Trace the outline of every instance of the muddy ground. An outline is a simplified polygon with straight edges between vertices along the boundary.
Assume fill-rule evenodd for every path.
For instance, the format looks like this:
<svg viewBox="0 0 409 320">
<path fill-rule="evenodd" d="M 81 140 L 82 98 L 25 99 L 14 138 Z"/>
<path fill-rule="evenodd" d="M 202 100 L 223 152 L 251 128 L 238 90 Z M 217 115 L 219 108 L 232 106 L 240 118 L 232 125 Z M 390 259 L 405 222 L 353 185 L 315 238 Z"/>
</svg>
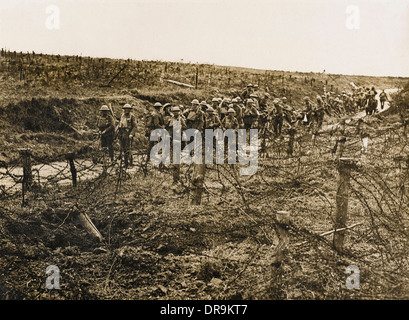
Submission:
<svg viewBox="0 0 409 320">
<path fill-rule="evenodd" d="M 348 225 L 360 224 L 347 232 L 344 252 L 337 252 L 332 245 L 332 235 L 318 236 L 324 232 L 332 230 L 336 204 L 337 183 L 339 174 L 331 153 L 332 137 L 324 133 L 317 138 L 316 146 L 312 148 L 310 136 L 303 136 L 295 156 L 289 158 L 285 153 L 286 140 L 272 140 L 268 157 L 261 159 L 258 173 L 250 177 L 238 176 L 237 170 L 225 165 L 209 165 L 206 172 L 206 189 L 201 206 L 192 206 L 189 186 L 192 167 L 182 167 L 182 182 L 173 184 L 171 168 L 150 168 L 147 176 L 138 168 L 119 184 L 115 169 L 107 176 L 80 182 L 76 190 L 69 185 L 37 186 L 26 194 L 26 203 L 23 207 L 20 194 L 3 199 L 1 203 L 0 228 L 1 236 L 0 249 L 1 294 L 3 299 L 331 299 L 406 298 L 406 258 L 407 192 L 399 193 L 407 177 L 392 164 L 393 158 L 407 148 L 397 116 L 377 116 L 371 120 L 375 129 L 368 154 L 361 155 L 359 139 L 352 126 L 345 155 L 358 159 L 358 167 L 352 174 Z M 290 211 L 291 221 L 289 227 L 290 241 L 281 264 L 273 263 L 279 241 L 276 230 L 276 215 L 278 211 Z M 348 290 L 345 286 L 346 268 L 351 265 L 359 265 L 361 273 L 361 290 Z M 86 212 L 105 239 L 101 242 L 89 235 L 76 217 L 79 212 Z M 45 270 L 51 264 L 60 269 L 60 290 L 47 290 L 45 283 L 48 276 Z"/>
</svg>

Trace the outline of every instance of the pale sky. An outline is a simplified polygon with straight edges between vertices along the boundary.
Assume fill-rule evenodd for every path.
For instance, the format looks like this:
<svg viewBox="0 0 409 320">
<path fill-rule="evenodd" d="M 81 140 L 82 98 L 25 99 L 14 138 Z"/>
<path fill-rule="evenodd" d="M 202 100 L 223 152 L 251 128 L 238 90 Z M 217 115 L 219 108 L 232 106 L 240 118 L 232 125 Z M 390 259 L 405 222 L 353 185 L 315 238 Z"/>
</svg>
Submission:
<svg viewBox="0 0 409 320">
<path fill-rule="evenodd" d="M 409 77 L 409 0 L 53 0 L 0 0 L 0 46 L 11 50 L 87 56 L 152 60 L 196 62 L 274 70 L 313 72 L 372 75 L 403 76 Z M 57 13 L 46 8 L 55 4 L 59 11 L 59 29 L 49 29 L 46 22 L 50 23 L 50 16 Z M 353 16 L 347 11 L 348 5 L 358 9 Z M 352 22 L 357 29 L 348 29 Z"/>
</svg>

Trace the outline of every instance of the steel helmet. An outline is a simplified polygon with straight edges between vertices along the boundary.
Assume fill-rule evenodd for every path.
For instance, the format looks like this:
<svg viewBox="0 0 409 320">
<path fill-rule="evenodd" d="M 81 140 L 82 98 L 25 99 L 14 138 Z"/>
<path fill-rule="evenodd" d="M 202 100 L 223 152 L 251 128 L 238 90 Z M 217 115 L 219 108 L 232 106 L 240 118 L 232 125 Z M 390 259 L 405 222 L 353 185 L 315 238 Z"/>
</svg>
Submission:
<svg viewBox="0 0 409 320">
<path fill-rule="evenodd" d="M 103 105 L 100 109 L 100 111 L 109 111 L 110 110 L 108 106 L 107 105 Z"/>
<path fill-rule="evenodd" d="M 191 103 L 192 104 L 198 105 L 199 103 L 200 102 L 196 99 L 193 99 Z"/>
<path fill-rule="evenodd" d="M 230 101 L 233 103 L 238 103 L 238 100 L 235 98 Z"/>
<path fill-rule="evenodd" d="M 214 112 L 215 111 L 214 108 L 213 109 L 210 105 L 207 110 L 207 112 Z"/>
<path fill-rule="evenodd" d="M 254 86 L 250 83 L 246 86 L 248 87 L 252 87 Z"/>
<path fill-rule="evenodd" d="M 253 103 L 253 100 L 251 99 L 247 99 L 247 101 L 245 102 L 249 103 Z"/>
<path fill-rule="evenodd" d="M 305 96 L 304 99 L 304 101 L 309 101 L 309 97 L 307 96 Z"/>
<path fill-rule="evenodd" d="M 163 105 L 163 108 L 166 108 L 171 106 L 171 104 L 169 103 L 167 103 Z"/>
<path fill-rule="evenodd" d="M 200 105 L 207 105 L 207 102 L 204 100 L 200 102 Z"/>
<path fill-rule="evenodd" d="M 288 99 L 285 97 L 283 97 L 282 100 L 285 101 Z"/>
<path fill-rule="evenodd" d="M 234 109 L 230 107 L 227 112 L 230 113 L 235 113 L 235 110 Z"/>
<path fill-rule="evenodd" d="M 156 102 L 154 105 L 154 107 L 162 107 L 162 104 L 160 102 Z"/>
<path fill-rule="evenodd" d="M 174 108 L 173 106 L 171 110 L 174 111 L 180 111 L 180 108 L 178 106 L 174 106 Z"/>
<path fill-rule="evenodd" d="M 273 100 L 274 105 L 275 104 L 278 104 L 280 101 L 281 100 L 277 98 Z"/>
<path fill-rule="evenodd" d="M 212 100 L 212 102 L 218 102 L 219 101 L 218 98 L 214 97 Z"/>
<path fill-rule="evenodd" d="M 125 104 L 122 109 L 132 109 L 131 105 L 129 104 Z"/>
</svg>

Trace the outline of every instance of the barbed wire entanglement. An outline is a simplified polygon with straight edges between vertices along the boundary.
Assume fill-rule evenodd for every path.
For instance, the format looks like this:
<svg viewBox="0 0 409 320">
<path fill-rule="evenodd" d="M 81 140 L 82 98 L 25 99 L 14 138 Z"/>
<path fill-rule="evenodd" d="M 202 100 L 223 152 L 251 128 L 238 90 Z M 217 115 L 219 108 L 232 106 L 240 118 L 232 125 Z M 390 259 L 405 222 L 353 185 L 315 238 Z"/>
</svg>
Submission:
<svg viewBox="0 0 409 320">
<path fill-rule="evenodd" d="M 239 176 L 240 165 L 207 165 L 202 206 L 191 206 L 191 194 L 194 171 L 193 165 L 180 165 L 180 180 L 172 182 L 174 165 L 154 166 L 146 161 L 147 149 L 145 145 L 133 146 L 133 166 L 121 173 L 121 159 L 105 165 L 102 152 L 80 155 L 66 154 L 57 156 L 55 160 L 36 157 L 34 149 L 30 155 L 32 168 L 31 185 L 25 191 L 21 202 L 25 174 L 21 164 L 3 164 L 0 178 L 3 218 L 12 224 L 21 220 L 26 222 L 19 212 L 22 207 L 29 212 L 42 212 L 41 221 L 57 234 L 75 233 L 75 218 L 78 213 L 87 214 L 104 237 L 101 243 L 88 236 L 69 236 L 71 245 L 101 245 L 111 252 L 106 263 L 110 265 L 109 277 L 104 280 L 104 293 L 108 298 L 129 294 L 118 286 L 119 270 L 127 268 L 129 248 L 140 246 L 160 252 L 180 254 L 189 248 L 199 262 L 197 276 L 207 280 L 219 277 L 226 278 L 214 297 L 293 298 L 301 291 L 303 298 L 350 298 L 350 292 L 341 285 L 345 282 L 345 267 L 352 264 L 359 266 L 361 273 L 361 291 L 354 292 L 355 297 L 400 297 L 405 294 L 405 282 L 409 277 L 407 266 L 409 211 L 407 187 L 409 175 L 407 160 L 408 144 L 400 126 L 382 130 L 383 122 L 378 120 L 378 134 L 373 136 L 367 153 L 362 153 L 359 138 L 352 132 L 347 138 L 342 156 L 334 157 L 330 133 L 323 131 L 313 143 L 309 132 L 302 132 L 296 137 L 299 147 L 290 155 L 284 151 L 288 143 L 288 136 L 270 137 L 264 154 L 259 158 L 257 174 L 250 176 Z M 338 166 L 342 157 L 354 160 L 355 164 L 350 175 L 350 181 L 347 232 L 343 250 L 338 250 L 333 243 L 334 228 L 339 175 Z M 276 249 L 282 240 L 277 227 L 281 225 L 277 217 L 277 212 L 289 212 L 290 220 L 284 225 L 290 239 L 284 249 L 284 258 L 278 262 Z M 140 227 L 137 233 L 129 224 L 128 219 L 135 216 Z M 75 166 L 77 183 L 73 184 L 72 162 Z M 185 234 L 185 238 L 180 240 L 180 233 Z"/>
</svg>

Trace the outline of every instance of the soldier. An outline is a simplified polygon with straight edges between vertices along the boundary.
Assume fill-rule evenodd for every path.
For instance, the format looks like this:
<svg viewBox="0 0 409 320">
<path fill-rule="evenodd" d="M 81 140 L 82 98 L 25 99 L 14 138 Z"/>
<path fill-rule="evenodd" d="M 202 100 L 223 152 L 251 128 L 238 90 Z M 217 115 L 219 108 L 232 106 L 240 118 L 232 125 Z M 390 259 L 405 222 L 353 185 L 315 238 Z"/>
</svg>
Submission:
<svg viewBox="0 0 409 320">
<path fill-rule="evenodd" d="M 250 95 L 253 91 L 253 85 L 250 83 L 249 83 L 246 88 L 244 88 L 241 94 L 241 98 L 244 100 L 250 98 Z"/>
<path fill-rule="evenodd" d="M 171 110 L 171 106 L 172 107 L 170 103 L 167 103 L 163 105 L 163 110 L 162 115 L 163 113 L 164 128 L 168 130 L 169 132 L 170 125 L 169 127 L 170 121 L 173 117 L 173 116 L 170 110 Z"/>
<path fill-rule="evenodd" d="M 279 99 L 277 97 L 273 102 L 274 107 L 273 110 L 272 118 L 274 131 L 276 136 L 280 136 L 282 131 L 283 119 L 283 111 L 282 106 Z"/>
<path fill-rule="evenodd" d="M 368 144 L 370 133 L 369 133 L 371 128 L 370 128 L 368 124 L 364 119 L 360 118 L 358 121 L 357 127 L 356 130 L 361 139 L 361 153 L 367 153 L 368 148 Z"/>
<path fill-rule="evenodd" d="M 113 145 L 115 129 L 115 120 L 111 114 L 110 108 L 106 105 L 104 105 L 100 108 L 101 116 L 98 120 L 97 127 L 98 125 L 100 136 L 101 146 L 104 150 L 108 149 L 109 156 L 112 163 L 114 160 L 114 149 Z"/>
<path fill-rule="evenodd" d="M 150 137 L 152 132 L 156 129 L 159 129 L 164 127 L 164 121 L 163 116 L 161 112 L 162 105 L 160 102 L 156 102 L 153 107 L 154 108 L 145 118 L 145 135 L 149 140 L 149 147 L 147 151 L 147 160 L 149 163 L 150 155 L 150 151 L 154 145 L 155 143 L 154 141 L 150 141 Z"/>
<path fill-rule="evenodd" d="M 281 99 L 282 103 L 283 116 L 287 123 L 291 125 L 295 118 L 295 114 L 293 108 L 287 103 L 287 99 L 288 98 L 284 97 Z"/>
<path fill-rule="evenodd" d="M 325 106 L 322 97 L 319 95 L 317 95 L 317 104 L 314 112 L 314 116 L 316 123 L 316 129 L 319 130 L 321 129 L 323 122 L 325 114 Z"/>
<path fill-rule="evenodd" d="M 187 117 L 187 124 L 189 128 L 197 129 L 201 132 L 203 131 L 204 127 L 204 113 L 202 110 L 198 100 L 197 99 L 193 99 L 191 103 L 192 107 Z"/>
<path fill-rule="evenodd" d="M 125 168 L 127 168 L 131 156 L 130 151 L 131 146 L 131 142 L 133 139 L 133 131 L 136 127 L 136 120 L 134 115 L 131 111 L 132 107 L 128 104 L 123 105 L 123 112 L 121 116 L 118 128 L 119 132 L 120 148 L 120 152 L 121 156 L 124 155 Z"/>
<path fill-rule="evenodd" d="M 222 124 L 219 118 L 217 112 L 212 108 L 214 107 L 209 106 L 205 114 L 205 128 L 208 129 L 213 129 L 213 130 L 217 129 L 222 128 Z"/>
<path fill-rule="evenodd" d="M 236 132 L 239 128 L 239 124 L 235 116 L 235 110 L 234 110 L 232 105 L 229 105 L 229 108 L 227 112 L 227 116 L 223 119 L 222 123 L 225 130 L 230 129 L 234 129 Z"/>
<path fill-rule="evenodd" d="M 214 97 L 212 100 L 212 108 L 217 112 L 219 117 L 220 117 L 221 110 L 220 109 L 220 103 L 218 98 Z"/>
<path fill-rule="evenodd" d="M 304 99 L 304 108 L 302 114 L 303 112 L 303 123 L 306 128 L 309 124 L 310 124 L 312 112 L 312 105 L 308 96 L 305 96 Z"/>
<path fill-rule="evenodd" d="M 365 99 L 366 111 L 366 115 L 371 115 L 375 113 L 376 112 L 377 102 L 375 98 L 376 96 L 376 91 L 374 87 L 370 88 L 372 89 L 367 88 L 366 96 Z"/>
<path fill-rule="evenodd" d="M 239 101 L 235 97 L 232 101 L 233 109 L 234 109 L 236 113 L 235 114 L 237 119 L 239 123 L 240 128 L 242 128 L 244 127 L 243 118 L 243 111 L 240 105 L 239 106 Z"/>
<path fill-rule="evenodd" d="M 386 93 L 385 94 L 384 88 L 380 94 L 379 93 L 379 98 L 381 106 L 382 111 L 383 110 L 385 102 L 386 101 L 388 100 L 389 102 L 389 100 Z"/>
<path fill-rule="evenodd" d="M 254 105 L 254 103 L 252 99 L 247 99 L 245 109 L 243 113 L 243 120 L 244 126 L 246 129 L 253 128 L 258 116 L 257 110 Z"/>
<path fill-rule="evenodd" d="M 221 121 L 227 116 L 229 105 L 231 103 L 231 99 L 227 98 L 224 98 L 221 102 L 219 106 L 220 114 L 219 116 Z"/>
</svg>

